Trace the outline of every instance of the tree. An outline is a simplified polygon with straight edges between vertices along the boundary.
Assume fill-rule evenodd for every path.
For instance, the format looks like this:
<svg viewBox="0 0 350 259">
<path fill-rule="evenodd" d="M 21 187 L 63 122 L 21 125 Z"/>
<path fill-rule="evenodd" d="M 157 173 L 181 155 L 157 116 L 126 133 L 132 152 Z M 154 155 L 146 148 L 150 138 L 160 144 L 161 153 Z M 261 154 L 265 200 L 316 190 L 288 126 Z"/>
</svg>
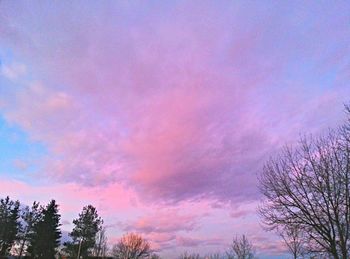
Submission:
<svg viewBox="0 0 350 259">
<path fill-rule="evenodd" d="M 227 253 L 227 257 L 230 259 L 253 259 L 254 257 L 254 249 L 252 244 L 247 238 L 244 234 L 240 237 L 235 237 L 233 240 L 228 252 Z"/>
<path fill-rule="evenodd" d="M 205 256 L 204 255 L 204 259 L 223 259 L 224 257 L 219 253 L 212 253 L 214 254 L 209 254 Z"/>
<path fill-rule="evenodd" d="M 148 258 L 151 254 L 151 250 L 149 242 L 138 235 L 133 233 L 129 233 L 129 234 L 124 235 L 121 239 L 118 244 L 113 247 L 112 254 L 118 259 L 137 259 Z"/>
<path fill-rule="evenodd" d="M 18 220 L 20 216 L 19 212 L 19 208 L 20 204 L 19 201 L 12 201 L 8 196 L 4 199 L 0 199 L 0 256 L 6 256 L 9 251 L 17 238 L 17 236 L 20 226 L 20 224 Z"/>
<path fill-rule="evenodd" d="M 59 223 L 61 215 L 58 212 L 58 206 L 55 201 L 56 200 L 51 200 L 45 208 L 41 207 L 41 215 L 39 220 L 34 224 L 33 228 L 33 232 L 30 236 L 30 244 L 28 248 L 28 251 L 33 258 L 47 259 L 48 258 L 55 258 L 56 250 L 60 244 L 61 232 L 59 228 L 62 225 Z"/>
<path fill-rule="evenodd" d="M 305 239 L 304 234 L 299 225 L 289 225 L 280 231 L 279 230 L 279 235 L 281 236 L 289 251 L 293 256 L 294 259 L 296 259 L 303 256 L 305 252 L 305 248 L 304 244 L 308 242 Z"/>
<path fill-rule="evenodd" d="M 184 252 L 184 253 L 180 255 L 179 259 L 223 259 L 227 257 L 221 255 L 220 253 L 216 253 L 208 254 L 204 256 L 199 255 L 201 254 L 196 253 L 192 253 Z"/>
<path fill-rule="evenodd" d="M 92 250 L 96 245 L 96 237 L 98 232 L 102 230 L 103 220 L 99 216 L 97 212 L 96 208 L 91 205 L 87 205 L 89 206 L 85 206 L 80 214 L 78 219 L 73 220 L 74 227 L 70 235 L 72 242 L 65 242 L 65 251 L 71 256 L 77 257 L 79 248 L 80 246 L 80 256 L 86 257 L 92 254 Z"/>
<path fill-rule="evenodd" d="M 24 209 L 21 214 L 21 218 L 23 223 L 20 229 L 18 238 L 19 242 L 19 249 L 18 254 L 20 258 L 21 258 L 24 252 L 27 243 L 33 233 L 34 229 L 34 225 L 39 221 L 41 216 L 41 212 L 40 207 L 38 202 L 34 202 L 31 208 L 30 209 L 27 205 Z"/>
<path fill-rule="evenodd" d="M 149 257 L 149 259 L 161 259 L 161 258 L 158 254 L 154 253 L 152 253 Z"/>
<path fill-rule="evenodd" d="M 196 253 L 191 253 L 193 254 L 186 252 L 185 252 L 178 258 L 181 259 L 201 259 L 201 256 L 200 255 Z"/>
<path fill-rule="evenodd" d="M 106 228 L 104 227 L 102 227 L 100 231 L 97 233 L 96 244 L 95 242 L 94 253 L 93 251 L 94 256 L 98 257 L 103 256 L 101 257 L 105 257 L 108 249 L 107 243 Z"/>
<path fill-rule="evenodd" d="M 264 167 L 260 180 L 260 188 L 265 200 L 260 209 L 260 213 L 267 228 L 271 230 L 282 231 L 290 226 L 297 226 L 307 240 L 308 245 L 307 250 L 314 253 L 323 253 L 336 259 L 343 258 L 349 258 L 350 216 L 350 115 L 348 123 L 330 132 L 325 136 L 316 138 L 310 137 L 303 137 L 296 148 L 287 148 L 278 156 L 269 160 Z"/>
</svg>

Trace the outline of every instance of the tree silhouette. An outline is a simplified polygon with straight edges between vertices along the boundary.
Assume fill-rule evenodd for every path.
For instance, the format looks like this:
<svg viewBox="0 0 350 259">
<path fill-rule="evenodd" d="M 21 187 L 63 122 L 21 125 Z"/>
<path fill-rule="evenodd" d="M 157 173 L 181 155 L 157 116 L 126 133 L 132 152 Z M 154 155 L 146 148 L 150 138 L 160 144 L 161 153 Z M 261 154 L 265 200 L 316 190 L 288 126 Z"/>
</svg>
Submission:
<svg viewBox="0 0 350 259">
<path fill-rule="evenodd" d="M 305 240 L 304 234 L 299 225 L 289 225 L 280 231 L 279 230 L 279 235 L 281 236 L 289 251 L 293 256 L 294 259 L 295 259 L 299 258 L 303 256 L 305 252 L 305 244 L 308 240 Z"/>
<path fill-rule="evenodd" d="M 70 235 L 72 242 L 65 242 L 65 251 L 71 256 L 77 256 L 79 251 L 81 256 L 86 257 L 93 253 L 92 249 L 96 246 L 96 241 L 97 233 L 102 229 L 103 221 L 99 216 L 95 207 L 90 205 L 84 207 L 82 211 L 79 215 L 78 219 L 73 220 L 74 227 Z"/>
<path fill-rule="evenodd" d="M 30 236 L 30 244 L 28 248 L 28 251 L 33 258 L 38 258 L 42 259 L 55 258 L 56 250 L 60 244 L 61 232 L 59 228 L 61 224 L 60 223 L 60 216 L 58 212 L 58 206 L 55 201 L 56 200 L 51 200 L 49 204 L 45 208 L 41 208 L 41 214 L 40 218 L 37 223 L 33 226 L 33 232 Z"/>
<path fill-rule="evenodd" d="M 133 233 L 130 233 L 123 236 L 117 245 L 116 244 L 113 248 L 112 254 L 118 259 L 138 259 L 147 258 L 151 255 L 151 251 L 149 242 L 138 235 Z"/>
<path fill-rule="evenodd" d="M 20 204 L 19 201 L 12 201 L 8 196 L 4 199 L 0 199 L 0 256 L 4 256 L 8 253 L 16 239 L 19 230 L 20 224 L 18 220 L 20 216 L 19 212 L 19 208 Z"/>
<path fill-rule="evenodd" d="M 24 208 L 21 214 L 22 224 L 20 229 L 18 238 L 19 242 L 19 250 L 18 254 L 20 258 L 21 257 L 25 251 L 25 249 L 26 245 L 34 231 L 34 225 L 40 220 L 41 216 L 41 210 L 38 202 L 34 202 L 31 208 L 27 206 Z"/>
<path fill-rule="evenodd" d="M 106 256 L 106 255 L 108 248 L 107 243 L 106 228 L 104 227 L 102 227 L 96 236 L 96 241 L 93 253 L 94 256 L 98 257 L 102 256 L 102 257 Z"/>
<path fill-rule="evenodd" d="M 346 124 L 335 130 L 330 131 L 326 136 L 317 138 L 305 137 L 296 148 L 287 148 L 279 155 L 266 163 L 260 181 L 260 188 L 266 199 L 259 210 L 267 227 L 272 230 L 282 231 L 290 226 L 297 227 L 306 240 L 307 250 L 314 253 L 323 253 L 328 257 L 332 256 L 336 259 L 343 258 L 349 258 L 350 226 L 350 120 Z"/>
<path fill-rule="evenodd" d="M 240 236 L 242 237 L 235 237 L 233 240 L 229 250 L 227 254 L 228 259 L 253 259 L 254 257 L 254 251 L 252 243 L 251 243 L 245 235 Z"/>
</svg>

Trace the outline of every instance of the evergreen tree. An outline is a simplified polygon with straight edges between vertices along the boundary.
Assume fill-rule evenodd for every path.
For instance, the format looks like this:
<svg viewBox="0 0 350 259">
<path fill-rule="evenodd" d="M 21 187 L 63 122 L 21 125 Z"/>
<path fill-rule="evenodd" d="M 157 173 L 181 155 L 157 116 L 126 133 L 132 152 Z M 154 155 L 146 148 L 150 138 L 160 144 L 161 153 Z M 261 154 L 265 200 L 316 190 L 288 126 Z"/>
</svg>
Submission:
<svg viewBox="0 0 350 259">
<path fill-rule="evenodd" d="M 60 244 L 61 232 L 59 228 L 61 224 L 59 223 L 61 215 L 58 212 L 58 206 L 53 199 L 45 208 L 41 208 L 41 216 L 37 223 L 33 227 L 33 232 L 30 236 L 30 244 L 28 248 L 28 251 L 33 258 L 48 259 L 55 258 L 56 250 Z"/>
<path fill-rule="evenodd" d="M 16 240 L 20 224 L 18 220 L 20 216 L 19 213 L 19 208 L 20 204 L 19 201 L 12 201 L 8 196 L 4 199 L 0 199 L 0 256 L 6 256 L 9 251 Z"/>
<path fill-rule="evenodd" d="M 98 215 L 96 208 L 90 205 L 84 207 L 82 212 L 79 215 L 78 219 L 73 220 L 74 227 L 70 235 L 72 242 L 65 243 L 65 250 L 69 255 L 74 257 L 78 255 L 78 251 L 80 250 L 80 255 L 84 258 L 91 255 L 93 249 L 96 245 L 96 237 L 98 232 L 102 229 L 103 221 Z"/>
<path fill-rule="evenodd" d="M 25 251 L 26 246 L 28 241 L 33 233 L 35 224 L 38 223 L 41 218 L 42 214 L 41 215 L 42 211 L 40 207 L 38 202 L 34 202 L 31 208 L 27 205 L 23 210 L 21 214 L 22 224 L 19 234 L 18 241 L 19 239 L 19 248 L 18 252 L 20 259 L 21 257 Z"/>
</svg>

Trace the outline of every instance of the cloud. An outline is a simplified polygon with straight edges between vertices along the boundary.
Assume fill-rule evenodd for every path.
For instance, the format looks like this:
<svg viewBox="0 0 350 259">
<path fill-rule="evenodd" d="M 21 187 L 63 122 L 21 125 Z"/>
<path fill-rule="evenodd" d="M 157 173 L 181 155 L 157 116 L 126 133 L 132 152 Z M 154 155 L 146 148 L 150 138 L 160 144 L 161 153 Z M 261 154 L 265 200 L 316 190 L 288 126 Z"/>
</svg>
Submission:
<svg viewBox="0 0 350 259">
<path fill-rule="evenodd" d="M 245 203 L 241 204 L 238 206 L 233 206 L 225 209 L 229 209 L 232 211 L 228 214 L 233 218 L 236 219 L 240 218 L 244 218 L 250 215 L 251 214 L 255 214 L 259 205 L 259 201 L 255 201 L 250 203 Z"/>
<path fill-rule="evenodd" d="M 185 231 L 187 232 L 192 231 L 198 228 L 197 221 L 199 217 L 198 215 L 182 215 L 175 210 L 168 210 L 166 211 L 161 211 L 158 213 L 152 215 L 144 216 L 140 218 L 134 222 L 127 224 L 123 226 L 124 231 L 135 231 L 143 233 L 167 233 L 171 232 L 172 233 L 180 231 Z"/>
<path fill-rule="evenodd" d="M 0 190 L 14 199 L 18 199 L 24 204 L 32 204 L 33 201 L 37 201 L 45 205 L 49 200 L 53 198 L 57 200 L 62 214 L 69 218 L 73 216 L 75 217 L 82 208 L 94 201 L 94 205 L 98 208 L 99 212 L 104 216 L 110 215 L 112 211 L 120 210 L 126 213 L 136 207 L 135 201 L 136 197 L 135 193 L 128 188 L 118 184 L 111 185 L 109 188 L 90 188 L 71 183 L 41 184 L 38 182 L 31 184 L 21 181 L 0 177 Z M 79 199 L 72 199 L 72 197 L 79 197 Z M 68 219 L 63 218 L 63 222 Z"/>
<path fill-rule="evenodd" d="M 299 39 L 303 34 L 297 24 L 273 12 L 266 13 L 262 7 L 256 7 L 252 13 L 247 6 L 233 5 L 229 7 L 206 3 L 200 8 L 196 5 L 181 3 L 174 8 L 166 4 L 158 7 L 163 10 L 158 14 L 132 6 L 120 6 L 122 12 L 128 13 L 134 8 L 143 14 L 136 19 L 101 15 L 106 9 L 105 5 L 96 7 L 96 18 L 90 20 L 89 9 L 82 10 L 58 4 L 55 14 L 43 5 L 38 19 L 33 20 L 28 4 L 17 11 L 35 24 L 26 35 L 23 20 L 6 16 L 5 31 L 10 20 L 12 25 L 11 29 L 19 38 L 30 37 L 28 47 L 12 45 L 17 56 L 32 64 L 31 69 L 38 80 L 0 98 L 5 104 L 3 109 L 7 120 L 21 126 L 36 140 L 45 143 L 50 153 L 43 171 L 55 180 L 94 186 L 105 185 L 120 182 L 133 187 L 146 201 L 172 203 L 189 199 L 212 198 L 226 202 L 252 201 L 258 197 L 256 177 L 262 167 L 262 163 L 285 142 L 295 140 L 300 131 L 319 131 L 325 114 L 336 124 L 341 116 L 333 116 L 340 111 L 343 98 L 349 91 L 338 82 L 335 90 L 327 90 L 334 82 L 325 79 L 324 90 L 307 90 L 315 87 L 296 71 L 294 80 L 285 74 L 298 57 L 309 58 L 316 64 L 321 58 L 314 53 L 314 43 L 320 41 L 303 37 L 304 45 L 299 45 Z M 324 43 L 316 46 L 320 50 L 335 46 L 332 38 L 309 31 L 316 38 L 322 39 Z M 288 37 L 282 27 L 294 34 L 295 38 Z M 322 28 L 324 21 L 317 21 L 315 27 Z M 320 8 L 319 13 L 335 11 Z M 341 27 L 337 27 L 334 34 L 345 30 Z M 113 6 L 109 12 L 117 12 L 118 8 Z M 4 10 L 12 11 L 10 3 Z M 303 13 L 305 19 L 315 19 Z M 316 68 L 311 73 L 322 73 Z M 70 16 L 73 9 L 78 15 Z M 236 24 L 245 24 L 244 29 Z"/>
<path fill-rule="evenodd" d="M 219 238 L 212 238 L 204 239 L 188 237 L 178 237 L 177 240 L 177 244 L 180 246 L 187 247 L 206 246 L 214 245 L 217 246 L 222 244 L 223 242 L 223 240 Z"/>
<path fill-rule="evenodd" d="M 26 74 L 27 70 L 26 66 L 23 64 L 14 63 L 9 65 L 2 65 L 0 62 L 0 74 L 11 80 L 15 80 Z"/>
<path fill-rule="evenodd" d="M 60 223 L 63 225 L 69 225 L 72 223 L 67 220 L 64 220 Z"/>
<path fill-rule="evenodd" d="M 14 167 L 21 170 L 25 170 L 28 169 L 29 166 L 27 162 L 20 159 L 15 159 L 13 162 Z"/>
<path fill-rule="evenodd" d="M 254 212 L 255 211 L 245 210 L 239 210 L 237 211 L 231 212 L 230 215 L 233 219 L 234 218 L 244 217 L 247 216 L 249 214 Z"/>
</svg>

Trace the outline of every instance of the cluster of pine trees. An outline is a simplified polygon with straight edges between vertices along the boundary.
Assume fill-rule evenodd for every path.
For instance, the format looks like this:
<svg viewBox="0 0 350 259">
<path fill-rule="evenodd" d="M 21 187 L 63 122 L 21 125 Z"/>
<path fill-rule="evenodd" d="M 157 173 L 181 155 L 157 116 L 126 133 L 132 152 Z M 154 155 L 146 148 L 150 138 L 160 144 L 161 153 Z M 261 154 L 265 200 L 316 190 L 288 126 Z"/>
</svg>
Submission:
<svg viewBox="0 0 350 259">
<path fill-rule="evenodd" d="M 0 199 L 0 258 L 6 258 L 11 255 L 20 258 L 53 259 L 54 258 L 105 258 L 128 259 L 160 259 L 160 256 L 155 253 L 151 248 L 150 243 L 139 235 L 134 233 L 126 233 L 108 252 L 107 239 L 102 218 L 99 216 L 95 207 L 91 205 L 85 206 L 77 219 L 73 220 L 73 229 L 69 234 L 71 240 L 61 244 L 62 233 L 60 229 L 61 224 L 60 221 L 61 217 L 56 201 L 52 200 L 45 206 L 41 205 L 37 202 L 34 202 L 31 207 L 27 206 L 21 206 L 20 201 L 14 201 L 7 197 L 4 199 Z M 243 237 L 234 239 L 229 251 L 225 255 L 213 254 L 202 257 L 198 254 L 190 254 L 186 253 L 180 256 L 179 259 L 228 259 L 235 258 L 250 259 L 254 258 L 254 250 L 252 245 L 244 235 Z"/>
<path fill-rule="evenodd" d="M 104 253 L 104 248 L 106 245 L 105 231 L 103 227 L 103 220 L 99 216 L 95 207 L 91 205 L 84 207 L 78 218 L 73 221 L 74 227 L 72 231 L 69 235 L 72 240 L 64 243 L 61 247 L 61 241 L 62 233 L 60 229 L 61 224 L 60 222 L 61 216 L 59 213 L 58 205 L 55 200 L 51 200 L 46 206 L 40 205 L 37 201 L 30 206 L 21 206 L 20 201 L 14 201 L 7 197 L 4 199 L 0 199 L 0 257 L 4 257 L 10 255 L 15 255 L 19 257 L 28 256 L 32 258 L 45 259 L 53 258 L 61 254 L 71 258 L 75 258 L 79 255 L 85 258 L 92 256 L 98 257 Z"/>
</svg>

